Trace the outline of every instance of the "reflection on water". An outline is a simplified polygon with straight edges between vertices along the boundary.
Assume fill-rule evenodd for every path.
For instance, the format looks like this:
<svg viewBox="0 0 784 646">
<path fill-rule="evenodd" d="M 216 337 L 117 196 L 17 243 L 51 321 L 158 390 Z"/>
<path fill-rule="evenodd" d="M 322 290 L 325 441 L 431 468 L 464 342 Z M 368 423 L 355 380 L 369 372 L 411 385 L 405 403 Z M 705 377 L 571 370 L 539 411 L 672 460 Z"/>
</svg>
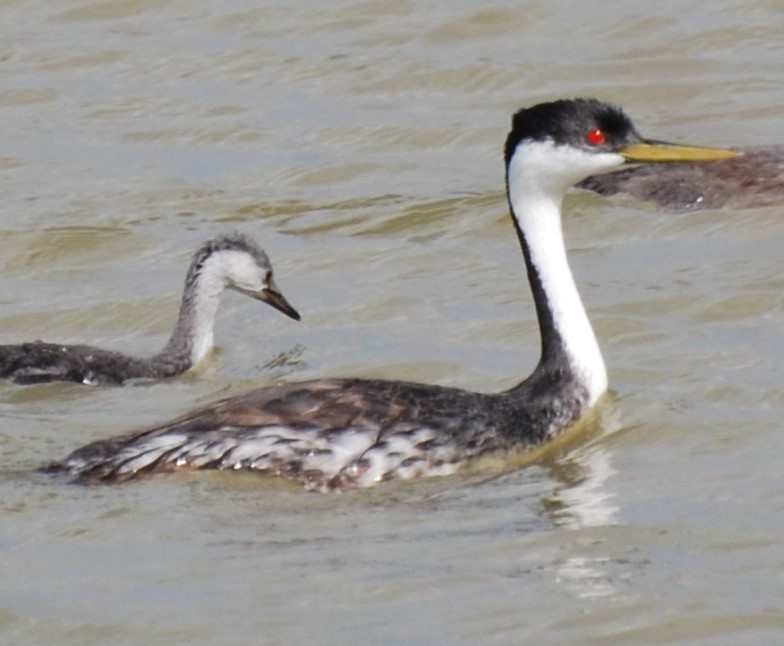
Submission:
<svg viewBox="0 0 784 646">
<path fill-rule="evenodd" d="M 552 492 L 543 498 L 544 508 L 556 527 L 579 535 L 595 528 L 607 528 L 617 525 L 620 521 L 619 495 L 613 479 L 617 472 L 613 464 L 613 453 L 602 440 L 621 427 L 619 411 L 609 397 L 605 397 L 600 408 L 600 417 L 594 431 L 583 437 L 584 445 L 576 447 L 549 465 L 556 484 Z M 607 549 L 602 548 L 603 541 L 594 539 L 582 550 L 582 542 L 578 539 L 570 553 L 559 558 L 553 563 L 554 579 L 559 586 L 563 586 L 578 598 L 593 598 L 610 596 L 618 592 L 617 585 L 619 564 Z"/>
<path fill-rule="evenodd" d="M 604 567 L 609 561 L 609 557 L 579 556 L 569 556 L 564 563 L 557 565 L 557 571 L 556 582 L 567 587 L 577 597 L 586 599 L 611 596 L 616 592 L 609 574 Z"/>
<path fill-rule="evenodd" d="M 569 529 L 608 526 L 616 524 L 618 508 L 613 502 L 617 495 L 607 490 L 606 486 L 616 471 L 613 467 L 610 453 L 601 446 L 592 448 L 568 459 L 568 465 L 558 465 L 569 470 L 569 484 L 559 488 L 547 500 L 547 506 L 551 511 L 556 522 L 559 526 Z"/>
<path fill-rule="evenodd" d="M 611 480 L 616 471 L 613 466 L 611 453 L 602 447 L 593 447 L 569 460 L 570 478 L 574 478 L 571 484 L 557 488 L 547 501 L 557 525 L 570 530 L 612 526 L 618 522 L 619 508 L 616 503 L 619 495 L 613 490 Z M 613 582 L 613 574 L 606 568 L 611 559 L 610 555 L 592 554 L 570 554 L 563 563 L 556 564 L 556 582 L 566 586 L 580 598 L 591 598 L 608 596 L 617 592 Z"/>
</svg>

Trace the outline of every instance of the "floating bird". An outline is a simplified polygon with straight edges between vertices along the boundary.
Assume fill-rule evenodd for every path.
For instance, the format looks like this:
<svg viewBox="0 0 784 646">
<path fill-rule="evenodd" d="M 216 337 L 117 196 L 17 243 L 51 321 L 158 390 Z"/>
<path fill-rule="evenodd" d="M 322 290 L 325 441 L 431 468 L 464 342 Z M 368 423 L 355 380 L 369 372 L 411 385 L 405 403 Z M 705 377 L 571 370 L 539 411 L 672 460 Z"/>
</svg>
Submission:
<svg viewBox="0 0 784 646">
<path fill-rule="evenodd" d="M 92 385 L 118 385 L 133 379 L 157 379 L 176 376 L 198 364 L 212 350 L 214 321 L 221 294 L 226 289 L 231 289 L 267 303 L 297 321 L 301 317 L 279 291 L 274 281 L 271 264 L 265 252 L 252 240 L 240 233 L 218 236 L 204 244 L 195 252 L 187 274 L 177 323 L 167 344 L 158 354 L 148 358 L 139 358 L 86 345 L 65 345 L 38 341 L 14 345 L 0 345 L 0 377 L 21 384 L 27 384 L 56 381 L 69 381 Z"/>
<path fill-rule="evenodd" d="M 772 146 L 746 147 L 738 148 L 739 156 L 705 163 L 670 163 L 632 167 L 601 175 L 592 176 L 579 183 L 578 187 L 593 191 L 605 196 L 649 202 L 668 211 L 679 212 L 712 209 L 728 209 L 735 210 L 761 207 L 784 203 L 784 145 Z"/>
<path fill-rule="evenodd" d="M 712 159 L 736 154 L 728 151 L 677 146 L 644 140 L 622 110 L 589 98 L 540 104 L 515 114 L 505 148 L 507 191 L 512 218 L 520 242 L 537 313 L 541 337 L 541 357 L 532 374 L 516 386 L 499 393 L 483 393 L 419 383 L 366 379 L 324 379 L 266 387 L 208 405 L 161 425 L 86 445 L 45 470 L 52 472 L 67 472 L 86 482 L 118 482 L 153 473 L 190 469 L 227 469 L 256 471 L 286 478 L 318 491 L 350 490 L 392 480 L 451 473 L 479 456 L 529 449 L 552 438 L 574 424 L 594 406 L 607 388 L 607 373 L 597 342 L 568 265 L 561 224 L 561 201 L 569 188 L 591 174 L 620 167 L 624 162 Z"/>
</svg>

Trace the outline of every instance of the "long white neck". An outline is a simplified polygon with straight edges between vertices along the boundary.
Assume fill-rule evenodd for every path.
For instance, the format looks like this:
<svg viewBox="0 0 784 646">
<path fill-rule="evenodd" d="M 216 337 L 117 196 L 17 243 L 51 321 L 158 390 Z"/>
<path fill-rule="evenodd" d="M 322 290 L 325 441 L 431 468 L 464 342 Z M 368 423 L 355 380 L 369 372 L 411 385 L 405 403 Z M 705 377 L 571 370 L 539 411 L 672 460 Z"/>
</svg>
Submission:
<svg viewBox="0 0 784 646">
<path fill-rule="evenodd" d="M 606 389 L 608 381 L 606 369 L 595 335 L 580 297 L 568 263 L 563 236 L 561 218 L 561 204 L 565 193 L 571 183 L 571 178 L 561 178 L 551 182 L 543 181 L 543 177 L 553 176 L 542 172 L 543 165 L 531 162 L 530 155 L 515 154 L 510 162 L 508 170 L 508 184 L 510 207 L 517 224 L 528 265 L 529 277 L 537 309 L 542 339 L 541 367 L 564 356 L 575 377 L 588 392 L 588 405 L 593 404 Z"/>
</svg>

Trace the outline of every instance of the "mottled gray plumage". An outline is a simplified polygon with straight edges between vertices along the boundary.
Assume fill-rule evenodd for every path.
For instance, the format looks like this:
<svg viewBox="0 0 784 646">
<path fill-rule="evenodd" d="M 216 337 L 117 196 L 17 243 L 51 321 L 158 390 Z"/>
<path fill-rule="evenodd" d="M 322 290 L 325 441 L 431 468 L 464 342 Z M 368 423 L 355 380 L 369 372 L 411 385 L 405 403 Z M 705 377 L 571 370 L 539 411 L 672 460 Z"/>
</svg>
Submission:
<svg viewBox="0 0 784 646">
<path fill-rule="evenodd" d="M 187 274 L 177 323 L 166 346 L 157 354 L 148 358 L 139 358 L 86 345 L 65 345 L 38 341 L 0 347 L 0 377 L 22 384 L 56 381 L 70 381 L 92 385 L 117 385 L 132 379 L 159 379 L 181 374 L 197 363 L 211 348 L 214 321 L 220 295 L 224 289 L 232 289 L 266 302 L 295 319 L 300 317 L 276 288 L 269 258 L 256 243 L 242 234 L 234 233 L 217 237 L 205 243 L 195 252 Z"/>
<path fill-rule="evenodd" d="M 667 163 L 632 167 L 605 174 L 592 176 L 581 182 L 578 187 L 593 191 L 605 196 L 649 202 L 669 211 L 677 212 L 712 209 L 727 209 L 734 210 L 784 204 L 784 145 L 737 148 L 744 154 L 735 158 L 698 163 Z"/>
<path fill-rule="evenodd" d="M 297 481 L 309 489 L 324 491 L 356 489 L 389 480 L 450 473 L 480 455 L 537 445 L 577 419 L 585 402 L 584 394 L 565 371 L 540 369 L 520 386 L 503 393 L 483 394 L 425 384 L 377 380 L 329 379 L 268 387 L 211 404 L 158 427 L 96 442 L 73 452 L 62 465 L 51 465 L 50 470 L 65 468 L 89 482 L 118 482 L 150 473 L 184 469 L 250 469 Z"/>
<path fill-rule="evenodd" d="M 147 359 L 134 357 L 85 345 L 65 345 L 37 341 L 20 344 L 0 346 L 0 376 L 18 384 L 30 384 L 57 381 L 69 381 L 91 385 L 118 385 L 135 378 L 159 378 L 177 375 L 191 367 L 190 357 L 186 355 L 157 356 Z"/>
</svg>

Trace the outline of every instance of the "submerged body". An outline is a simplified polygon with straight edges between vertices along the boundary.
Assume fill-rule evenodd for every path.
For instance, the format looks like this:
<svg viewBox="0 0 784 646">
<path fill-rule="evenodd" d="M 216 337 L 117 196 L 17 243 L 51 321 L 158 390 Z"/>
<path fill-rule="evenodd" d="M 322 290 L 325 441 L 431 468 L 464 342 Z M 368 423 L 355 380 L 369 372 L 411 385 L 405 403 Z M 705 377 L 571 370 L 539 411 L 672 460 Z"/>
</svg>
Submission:
<svg viewBox="0 0 784 646">
<path fill-rule="evenodd" d="M 505 149 L 507 191 L 512 218 L 518 235 L 537 314 L 541 338 L 541 357 L 533 373 L 516 386 L 501 393 L 487 394 L 412 382 L 348 379 L 324 379 L 265 388 L 213 403 L 162 425 L 89 444 L 49 467 L 50 471 L 70 473 L 88 482 L 117 482 L 147 474 L 188 469 L 246 469 L 281 476 L 320 491 L 347 490 L 395 479 L 448 474 L 478 456 L 533 447 L 554 437 L 585 416 L 607 389 L 607 374 L 599 347 L 570 271 L 561 228 L 560 204 L 568 188 L 592 173 L 619 167 L 627 159 L 715 157 L 725 152 L 650 144 L 642 139 L 624 112 L 593 99 L 546 103 L 516 113 Z"/>
<path fill-rule="evenodd" d="M 729 209 L 734 210 L 761 207 L 784 203 L 784 145 L 747 147 L 736 149 L 743 155 L 733 158 L 702 163 L 683 164 L 667 163 L 650 166 L 637 166 L 601 175 L 591 176 L 577 186 L 605 196 L 649 202 L 663 209 L 675 212 L 714 209 Z"/>
<path fill-rule="evenodd" d="M 588 404 L 586 394 L 581 388 L 565 389 L 561 398 L 552 398 L 545 388 L 523 384 L 506 393 L 483 394 L 425 384 L 379 380 L 327 379 L 263 388 L 210 405 L 161 426 L 93 443 L 73 453 L 66 461 L 67 469 L 89 482 L 123 481 L 149 473 L 191 469 L 249 469 L 293 480 L 312 490 L 331 491 L 368 487 L 380 482 L 429 475 L 448 475 L 477 456 L 538 445 L 577 420 Z M 552 375 L 553 384 L 560 376 Z"/>
<path fill-rule="evenodd" d="M 12 345 L 0 345 L 0 377 L 21 384 L 61 381 L 69 381 L 90 385 L 118 385 L 133 379 L 159 379 L 179 375 L 199 363 L 213 347 L 213 333 L 215 317 L 221 294 L 225 289 L 232 289 L 267 303 L 298 321 L 299 315 L 280 293 L 274 281 L 268 257 L 256 243 L 242 234 L 227 234 L 208 241 L 195 252 L 187 274 L 177 323 L 166 346 L 153 357 L 141 358 L 85 345 L 67 345 L 38 341 Z"/>
<path fill-rule="evenodd" d="M 30 384 L 57 381 L 67 381 L 90 385 L 119 385 L 134 379 L 159 379 L 178 375 L 190 369 L 193 363 L 190 356 L 180 355 L 145 358 L 137 358 L 117 352 L 86 345 L 66 345 L 36 341 L 21 344 L 0 346 L 0 377 L 18 384 Z"/>
</svg>

